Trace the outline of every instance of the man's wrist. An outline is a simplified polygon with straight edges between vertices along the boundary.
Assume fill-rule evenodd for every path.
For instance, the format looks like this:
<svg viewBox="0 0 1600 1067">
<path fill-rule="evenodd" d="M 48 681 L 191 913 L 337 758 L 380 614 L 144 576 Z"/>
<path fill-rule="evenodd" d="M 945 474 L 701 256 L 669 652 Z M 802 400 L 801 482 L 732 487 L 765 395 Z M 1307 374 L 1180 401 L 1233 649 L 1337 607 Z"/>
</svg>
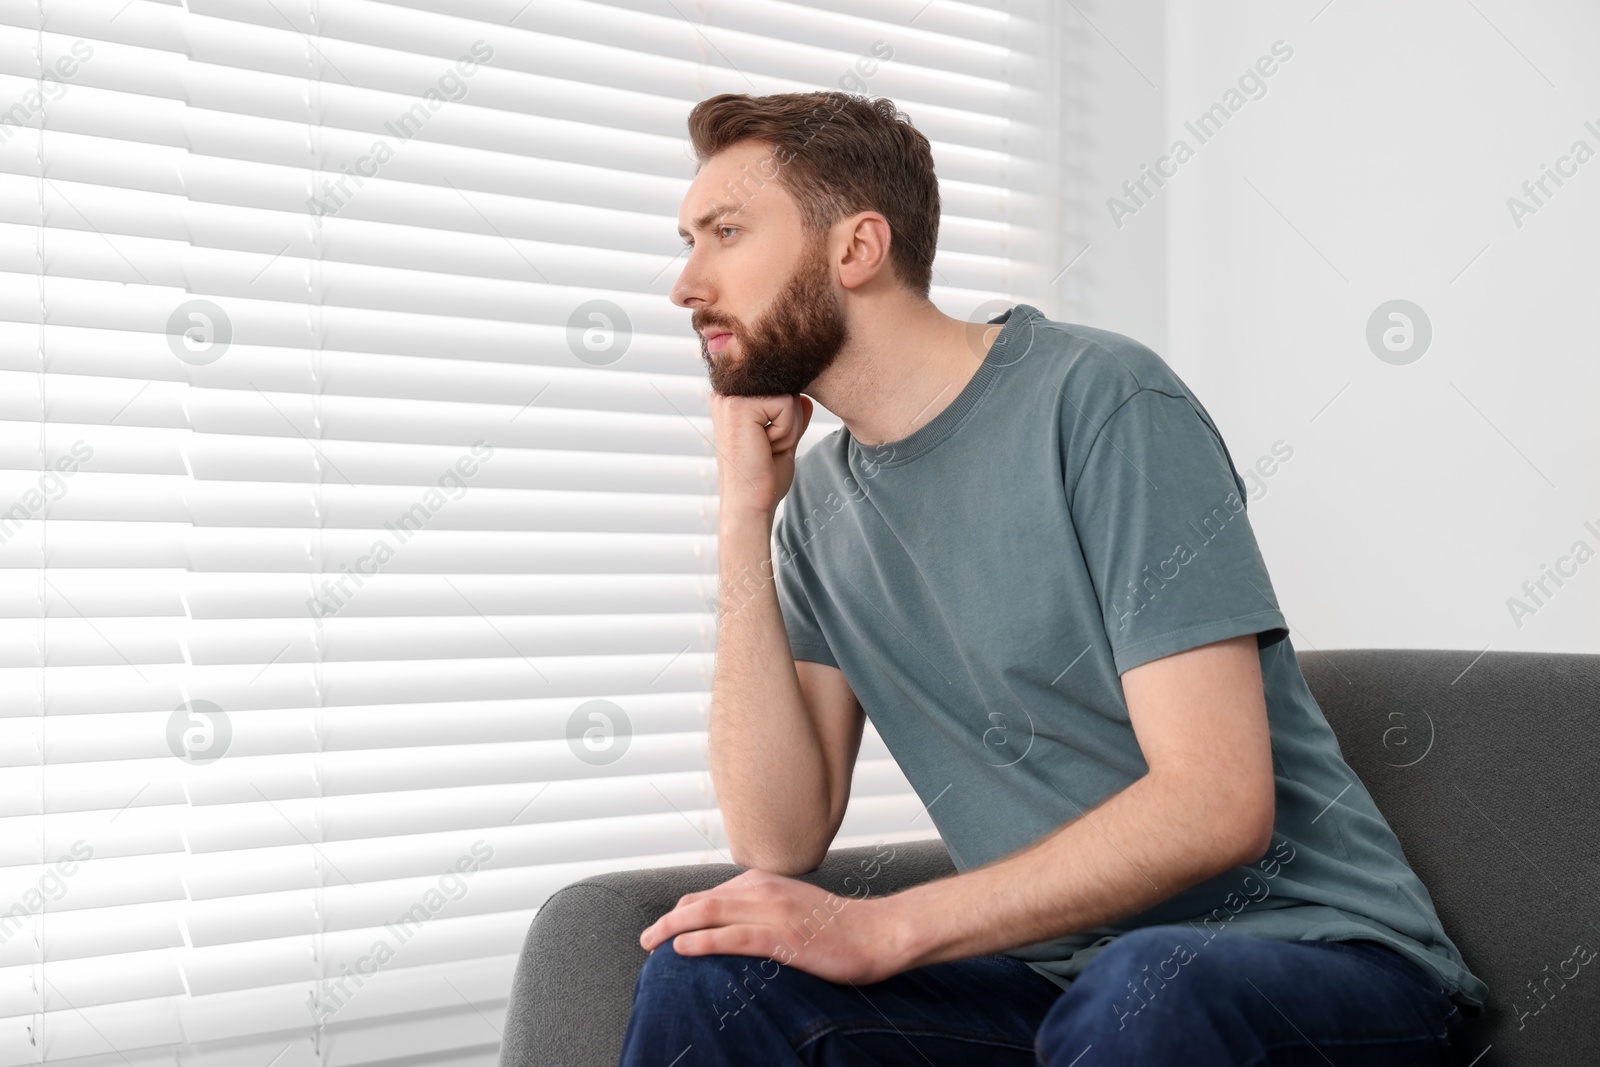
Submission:
<svg viewBox="0 0 1600 1067">
<path fill-rule="evenodd" d="M 921 966 L 921 958 L 926 950 L 924 939 L 925 923 L 919 922 L 915 897 L 901 892 L 866 902 L 876 906 L 878 911 L 876 924 L 878 935 L 875 940 L 881 954 L 880 961 L 889 976 Z"/>
<path fill-rule="evenodd" d="M 766 537 L 770 537 L 775 518 L 775 509 L 767 509 L 755 504 L 745 504 L 731 503 L 725 500 L 719 503 L 718 521 L 719 533 L 726 535 L 748 532 Z"/>
</svg>

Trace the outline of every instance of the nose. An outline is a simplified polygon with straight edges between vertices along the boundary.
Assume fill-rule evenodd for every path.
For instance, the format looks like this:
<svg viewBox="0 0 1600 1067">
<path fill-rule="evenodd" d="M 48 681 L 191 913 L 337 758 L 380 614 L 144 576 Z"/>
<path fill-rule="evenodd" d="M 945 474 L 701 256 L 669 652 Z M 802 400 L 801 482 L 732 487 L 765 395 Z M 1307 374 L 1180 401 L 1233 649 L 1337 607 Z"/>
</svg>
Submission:
<svg viewBox="0 0 1600 1067">
<path fill-rule="evenodd" d="M 712 293 L 700 274 L 694 250 L 689 248 L 687 260 L 670 291 L 670 299 L 675 305 L 691 309 L 710 302 Z"/>
</svg>

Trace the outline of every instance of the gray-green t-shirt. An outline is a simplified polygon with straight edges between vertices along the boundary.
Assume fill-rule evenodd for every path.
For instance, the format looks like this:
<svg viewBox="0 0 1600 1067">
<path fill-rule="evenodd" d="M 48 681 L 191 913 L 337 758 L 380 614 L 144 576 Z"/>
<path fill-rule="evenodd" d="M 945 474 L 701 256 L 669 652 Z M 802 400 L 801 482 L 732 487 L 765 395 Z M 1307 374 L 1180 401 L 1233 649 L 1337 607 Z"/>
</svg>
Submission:
<svg viewBox="0 0 1600 1067">
<path fill-rule="evenodd" d="M 805 451 L 777 521 L 774 559 L 778 599 L 794 657 L 839 667 L 935 824 L 958 870 L 967 871 L 1019 850 L 1129 785 L 1148 771 L 1128 715 L 1120 674 L 1148 661 L 1246 633 L 1258 636 L 1277 790 L 1274 842 L 1258 862 L 1233 868 L 1119 922 L 1009 951 L 1064 987 L 1102 947 L 1122 932 L 1155 924 L 1192 925 L 1191 952 L 1222 930 L 1280 939 L 1378 939 L 1422 964 L 1457 1003 L 1480 1011 L 1488 987 L 1468 969 L 1370 794 L 1344 760 L 1338 742 L 1304 680 L 1245 510 L 1246 487 L 1207 411 L 1165 362 L 1145 346 L 1117 333 L 1049 320 L 1021 303 L 996 320 L 1005 324 L 978 370 L 949 406 L 899 442 L 863 447 L 843 426 Z"/>
</svg>

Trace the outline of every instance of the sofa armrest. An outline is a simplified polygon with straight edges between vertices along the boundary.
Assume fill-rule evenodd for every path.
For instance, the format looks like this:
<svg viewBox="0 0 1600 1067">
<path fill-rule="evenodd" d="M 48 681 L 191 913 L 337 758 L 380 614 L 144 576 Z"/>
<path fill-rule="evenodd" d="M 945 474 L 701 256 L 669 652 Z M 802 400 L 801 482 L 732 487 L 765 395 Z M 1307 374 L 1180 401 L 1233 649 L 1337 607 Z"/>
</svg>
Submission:
<svg viewBox="0 0 1600 1067">
<path fill-rule="evenodd" d="M 637 941 L 643 929 L 671 909 L 682 895 L 715 887 L 744 870 L 731 864 L 702 864 L 608 873 L 584 879 L 554 893 L 539 910 L 530 928 L 515 973 L 508 1006 L 499 1062 L 502 1067 L 615 1067 L 619 1059 L 637 977 L 648 955 Z M 943 843 L 935 839 L 831 850 L 820 867 L 798 879 L 843 896 L 883 895 L 956 873 Z"/>
</svg>

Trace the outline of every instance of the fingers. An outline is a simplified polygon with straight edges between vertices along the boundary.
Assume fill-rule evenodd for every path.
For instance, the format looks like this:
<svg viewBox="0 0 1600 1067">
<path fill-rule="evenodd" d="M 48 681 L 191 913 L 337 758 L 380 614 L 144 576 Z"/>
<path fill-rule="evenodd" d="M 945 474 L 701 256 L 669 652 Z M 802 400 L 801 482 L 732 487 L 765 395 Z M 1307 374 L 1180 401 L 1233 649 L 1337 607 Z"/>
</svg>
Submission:
<svg viewBox="0 0 1600 1067">
<path fill-rule="evenodd" d="M 657 942 L 663 941 L 681 932 L 722 925 L 735 921 L 744 921 L 769 912 L 752 901 L 731 896 L 709 896 L 674 908 L 645 931 L 645 935 L 654 937 Z"/>
<path fill-rule="evenodd" d="M 772 926 L 761 924 L 737 924 L 717 928 L 705 929 L 678 935 L 672 942 L 674 950 L 681 955 L 731 954 L 770 957 L 794 952 Z"/>
<path fill-rule="evenodd" d="M 745 890 L 765 884 L 781 877 L 757 868 L 751 868 L 742 873 L 706 890 L 692 892 L 682 895 L 674 906 L 678 907 L 709 896 Z"/>
<path fill-rule="evenodd" d="M 765 514 L 770 520 L 778 503 L 792 485 L 796 447 L 809 415 L 797 395 L 745 397 L 741 396 L 721 397 L 713 395 L 712 406 L 721 497 L 719 504 L 729 513 Z"/>
<path fill-rule="evenodd" d="M 802 394 L 775 398 L 779 403 L 770 409 L 772 422 L 767 429 L 774 453 L 779 454 L 794 451 L 809 424 L 813 407 L 810 399 Z"/>
<path fill-rule="evenodd" d="M 814 406 L 812 400 L 803 394 L 795 394 L 794 403 L 788 406 L 786 410 L 789 426 L 793 431 L 793 439 L 787 442 L 786 448 L 794 448 L 803 436 L 810 422 Z"/>
<path fill-rule="evenodd" d="M 807 398 L 802 409 L 797 395 L 745 396 L 725 396 L 712 392 L 710 399 L 710 409 L 714 430 L 727 423 L 730 430 L 737 429 L 740 424 L 748 423 L 763 431 L 775 451 L 793 447 L 809 422 L 811 403 Z M 780 446 L 780 440 L 788 442 Z"/>
<path fill-rule="evenodd" d="M 686 930 L 700 929 L 705 923 L 705 894 L 690 894 L 681 899 L 676 906 L 641 932 L 639 943 L 648 950 L 652 950 L 661 943 Z"/>
<path fill-rule="evenodd" d="M 771 875 L 753 882 L 748 881 L 750 874 L 766 873 L 753 871 L 708 890 L 684 895 L 673 908 L 641 933 L 640 944 L 648 950 L 682 932 L 717 927 L 754 920 L 780 923 L 788 911 L 784 894 L 775 887 L 764 884 L 777 878 Z"/>
</svg>

